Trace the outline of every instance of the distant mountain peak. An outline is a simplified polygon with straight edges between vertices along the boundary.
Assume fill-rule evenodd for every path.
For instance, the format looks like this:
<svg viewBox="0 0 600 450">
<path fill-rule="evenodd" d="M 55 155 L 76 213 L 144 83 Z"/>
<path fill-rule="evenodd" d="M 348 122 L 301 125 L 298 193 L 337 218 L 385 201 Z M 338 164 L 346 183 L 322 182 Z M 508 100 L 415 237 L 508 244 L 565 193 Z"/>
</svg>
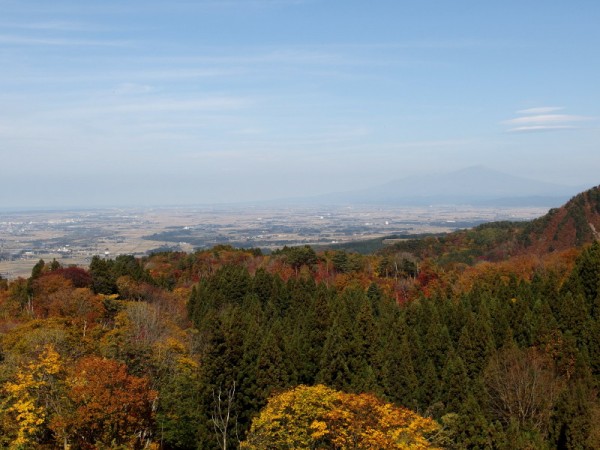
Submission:
<svg viewBox="0 0 600 450">
<path fill-rule="evenodd" d="M 480 172 L 496 173 L 500 174 L 501 172 L 498 171 L 490 168 L 490 167 L 484 165 L 478 164 L 480 165 L 475 165 L 464 167 L 466 168 L 459 169 L 454 171 L 454 173 L 482 173 Z"/>
<path fill-rule="evenodd" d="M 560 204 L 576 193 L 576 188 L 534 180 L 504 173 L 482 165 L 473 165 L 459 170 L 433 175 L 413 176 L 396 179 L 378 186 L 358 191 L 345 192 L 323 196 L 320 198 L 333 202 L 415 205 L 446 204 L 467 204 L 493 206 L 501 204 L 505 206 L 515 205 L 546 206 Z"/>
</svg>

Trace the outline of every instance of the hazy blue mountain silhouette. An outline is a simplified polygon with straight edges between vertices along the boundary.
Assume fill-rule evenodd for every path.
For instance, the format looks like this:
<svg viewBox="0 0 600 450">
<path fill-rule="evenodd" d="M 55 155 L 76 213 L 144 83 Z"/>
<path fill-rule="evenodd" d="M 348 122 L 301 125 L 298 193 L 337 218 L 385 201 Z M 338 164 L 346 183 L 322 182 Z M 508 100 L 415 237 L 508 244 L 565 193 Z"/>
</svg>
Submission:
<svg viewBox="0 0 600 450">
<path fill-rule="evenodd" d="M 322 195 L 313 199 L 323 203 L 353 203 L 415 205 L 446 204 L 465 204 L 499 206 L 517 206 L 521 205 L 550 206 L 561 204 L 580 191 L 582 187 L 576 187 L 537 181 L 496 171 L 483 166 L 474 166 L 452 172 L 422 176 L 412 176 L 401 178 L 367 189 Z"/>
</svg>

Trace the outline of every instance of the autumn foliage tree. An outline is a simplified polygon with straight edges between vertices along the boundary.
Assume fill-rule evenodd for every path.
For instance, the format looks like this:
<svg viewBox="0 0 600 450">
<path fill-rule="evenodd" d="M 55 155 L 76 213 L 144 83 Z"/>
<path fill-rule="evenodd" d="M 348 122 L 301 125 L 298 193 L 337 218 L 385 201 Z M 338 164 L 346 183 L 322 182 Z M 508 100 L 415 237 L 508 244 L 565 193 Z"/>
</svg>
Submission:
<svg viewBox="0 0 600 450">
<path fill-rule="evenodd" d="M 57 393 L 59 389 L 60 379 L 59 375 L 63 369 L 60 357 L 52 345 L 47 345 L 36 360 L 30 362 L 19 368 L 14 379 L 3 386 L 6 395 L 5 400 L 0 409 L 2 420 L 2 433 L 7 440 L 2 442 L 15 449 L 30 448 L 43 441 L 50 415 L 57 407 Z"/>
<path fill-rule="evenodd" d="M 334 390 L 323 385 L 310 387 L 302 385 L 270 398 L 267 405 L 253 422 L 246 441 L 241 443 L 242 449 L 282 449 L 286 448 L 303 449 L 325 448 L 342 449 L 352 448 L 361 449 L 435 449 L 429 438 L 439 429 L 439 425 L 431 419 L 422 417 L 411 411 L 385 402 L 370 394 L 350 394 Z"/>
<path fill-rule="evenodd" d="M 598 245 L 545 256 L 527 255 L 501 262 L 469 264 L 495 248 L 472 252 L 469 242 L 492 243 L 505 228 L 482 228 L 474 234 L 423 241 L 423 253 L 409 246 L 367 256 L 334 250 L 316 253 L 307 247 L 270 254 L 221 246 L 189 254 L 165 252 L 142 258 L 94 259 L 88 270 L 38 262 L 29 279 L 0 280 L 0 448 L 97 448 L 210 449 L 241 447 L 248 449 L 414 448 L 575 449 L 600 448 L 598 384 L 600 380 L 600 270 Z M 408 410 L 402 406 L 438 419 L 443 427 Z"/>
<path fill-rule="evenodd" d="M 104 448 L 119 445 L 134 449 L 143 448 L 149 439 L 153 416 L 153 405 L 156 398 L 156 392 L 150 389 L 146 379 L 129 375 L 125 365 L 113 360 L 91 356 L 80 359 L 67 378 L 67 397 L 72 406 L 65 414 L 55 416 L 51 423 L 52 430 L 58 435 L 78 448 L 87 449 Z"/>
</svg>

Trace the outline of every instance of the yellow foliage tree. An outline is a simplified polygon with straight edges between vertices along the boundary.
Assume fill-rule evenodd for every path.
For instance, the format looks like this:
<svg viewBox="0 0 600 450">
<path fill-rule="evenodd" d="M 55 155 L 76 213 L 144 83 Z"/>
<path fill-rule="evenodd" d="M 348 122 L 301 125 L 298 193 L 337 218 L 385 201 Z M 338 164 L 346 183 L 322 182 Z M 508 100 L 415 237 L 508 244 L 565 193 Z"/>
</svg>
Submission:
<svg viewBox="0 0 600 450">
<path fill-rule="evenodd" d="M 316 449 L 324 434 L 322 420 L 327 412 L 334 409 L 338 392 L 323 385 L 311 387 L 302 385 L 274 396 L 269 400 L 267 405 L 253 421 L 246 441 L 241 443 L 241 449 L 273 449 L 277 448 L 286 449 Z"/>
<path fill-rule="evenodd" d="M 27 448 L 36 442 L 37 438 L 43 430 L 47 422 L 50 412 L 47 407 L 52 401 L 52 391 L 56 386 L 59 373 L 63 370 L 59 355 L 52 345 L 47 345 L 37 361 L 33 361 L 25 365 L 16 373 L 15 380 L 5 384 L 6 402 L 3 406 L 3 423 L 12 422 L 12 426 L 5 427 L 14 433 L 10 443 L 11 448 Z"/>
<path fill-rule="evenodd" d="M 322 385 L 312 387 L 300 386 L 272 397 L 260 414 L 253 422 L 246 441 L 241 443 L 241 448 L 250 450 L 267 449 L 322 449 L 326 448 L 339 449 L 394 449 L 415 450 L 435 448 L 428 438 L 439 430 L 439 425 L 431 419 L 422 417 L 412 411 L 386 403 L 371 394 L 350 394 L 337 391 Z"/>
</svg>

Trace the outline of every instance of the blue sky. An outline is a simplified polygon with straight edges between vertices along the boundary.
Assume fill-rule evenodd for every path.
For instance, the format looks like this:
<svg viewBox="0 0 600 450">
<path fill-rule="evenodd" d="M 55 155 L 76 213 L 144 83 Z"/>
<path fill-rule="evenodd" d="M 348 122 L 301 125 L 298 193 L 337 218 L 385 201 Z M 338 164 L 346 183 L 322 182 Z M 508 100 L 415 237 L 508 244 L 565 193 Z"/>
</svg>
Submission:
<svg viewBox="0 0 600 450">
<path fill-rule="evenodd" d="M 54 1 L 0 1 L 0 207 L 184 204 L 241 201 L 307 195 L 372 186 L 397 178 L 483 165 L 516 175 L 570 185 L 600 184 L 600 2 L 593 0 L 562 1 L 358 0 Z"/>
</svg>

